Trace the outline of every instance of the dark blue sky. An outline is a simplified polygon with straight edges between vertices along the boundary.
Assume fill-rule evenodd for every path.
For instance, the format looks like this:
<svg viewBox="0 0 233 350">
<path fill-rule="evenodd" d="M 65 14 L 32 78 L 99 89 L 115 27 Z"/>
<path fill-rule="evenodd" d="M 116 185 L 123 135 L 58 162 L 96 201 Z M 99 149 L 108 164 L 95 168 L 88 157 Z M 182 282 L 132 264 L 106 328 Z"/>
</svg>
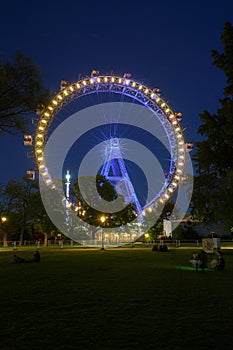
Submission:
<svg viewBox="0 0 233 350">
<path fill-rule="evenodd" d="M 119 74 L 130 71 L 136 80 L 140 80 L 150 87 L 160 87 L 163 96 L 175 110 L 183 113 L 182 125 L 186 128 L 185 133 L 187 141 L 196 141 L 199 122 L 198 115 L 205 109 L 215 113 L 225 85 L 225 75 L 212 65 L 211 50 L 222 50 L 220 37 L 225 21 L 233 22 L 233 4 L 231 0 L 225 0 L 215 3 L 211 0 L 201 1 L 174 0 L 136 1 L 80 1 L 76 0 L 56 1 L 35 1 L 5 2 L 1 4 L 0 21 L 0 51 L 4 58 L 9 58 L 19 49 L 32 58 L 40 66 L 45 86 L 55 91 L 59 89 L 60 79 L 66 79 L 73 83 L 81 76 L 89 75 L 94 68 L 105 74 L 113 72 Z M 5 183 L 11 178 L 16 179 L 22 177 L 28 168 L 33 168 L 33 159 L 27 159 L 26 153 L 30 149 L 23 147 L 23 137 L 0 136 L 1 164 L 0 183 Z"/>
</svg>

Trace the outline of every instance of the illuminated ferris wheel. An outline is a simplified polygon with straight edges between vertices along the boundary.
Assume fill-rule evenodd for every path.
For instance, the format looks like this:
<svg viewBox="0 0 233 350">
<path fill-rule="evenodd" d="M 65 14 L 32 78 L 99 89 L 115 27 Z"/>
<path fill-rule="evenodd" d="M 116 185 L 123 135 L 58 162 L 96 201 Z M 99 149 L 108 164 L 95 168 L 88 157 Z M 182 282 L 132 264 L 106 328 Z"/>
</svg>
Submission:
<svg viewBox="0 0 233 350">
<path fill-rule="evenodd" d="M 192 143 L 186 143 L 180 122 L 182 118 L 182 114 L 174 111 L 161 96 L 161 92 L 159 88 L 151 88 L 132 78 L 131 74 L 127 73 L 122 76 L 110 75 L 100 75 L 98 71 L 92 71 L 91 75 L 71 84 L 67 81 L 63 80 L 60 85 L 60 90 L 51 100 L 48 105 L 41 109 L 35 136 L 34 145 L 34 155 L 38 171 L 47 187 L 54 188 L 55 184 L 47 165 L 45 150 L 48 134 L 53 122 L 59 113 L 74 102 L 78 105 L 80 99 L 86 96 L 102 94 L 115 94 L 133 101 L 149 110 L 154 116 L 161 126 L 168 140 L 170 156 L 168 170 L 164 172 L 165 180 L 161 186 L 161 188 L 155 195 L 151 201 L 143 206 L 142 211 L 146 211 L 158 203 L 163 204 L 167 202 L 174 194 L 182 181 L 184 172 L 186 156 L 186 152 L 192 148 Z"/>
</svg>

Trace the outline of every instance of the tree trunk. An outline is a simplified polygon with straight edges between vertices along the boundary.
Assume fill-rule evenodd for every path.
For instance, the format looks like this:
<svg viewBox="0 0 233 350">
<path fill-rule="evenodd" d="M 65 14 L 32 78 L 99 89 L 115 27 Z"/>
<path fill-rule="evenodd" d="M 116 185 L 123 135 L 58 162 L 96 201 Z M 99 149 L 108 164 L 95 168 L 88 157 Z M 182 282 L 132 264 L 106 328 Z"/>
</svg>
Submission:
<svg viewBox="0 0 233 350">
<path fill-rule="evenodd" d="M 19 246 L 22 246 L 23 244 L 24 234 L 26 227 L 26 209 L 24 204 L 23 213 L 23 217 L 21 231 L 20 233 Z"/>
<path fill-rule="evenodd" d="M 24 245 L 23 244 L 24 230 L 24 225 L 23 225 L 20 232 L 19 245 L 20 246 Z"/>
<path fill-rule="evenodd" d="M 5 231 L 3 234 L 3 247 L 8 247 L 7 234 Z"/>
<path fill-rule="evenodd" d="M 44 235 L 44 246 L 47 247 L 48 243 L 48 237 L 47 233 L 43 233 Z"/>
</svg>

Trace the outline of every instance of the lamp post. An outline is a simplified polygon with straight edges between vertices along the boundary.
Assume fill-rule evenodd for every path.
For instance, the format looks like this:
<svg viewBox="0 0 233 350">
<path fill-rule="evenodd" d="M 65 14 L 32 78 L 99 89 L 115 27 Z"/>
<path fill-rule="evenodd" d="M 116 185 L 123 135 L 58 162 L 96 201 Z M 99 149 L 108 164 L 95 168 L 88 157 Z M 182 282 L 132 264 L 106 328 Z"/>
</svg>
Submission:
<svg viewBox="0 0 233 350">
<path fill-rule="evenodd" d="M 3 230 L 3 225 L 6 223 L 7 219 L 7 217 L 3 216 L 1 218 L 1 227 L 3 234 L 3 247 L 7 247 L 8 246 L 7 241 L 7 235 L 4 229 Z"/>
<path fill-rule="evenodd" d="M 70 179 L 71 177 L 68 169 L 67 172 L 65 176 L 66 180 L 65 184 L 66 186 L 66 208 L 70 207 L 69 206 L 69 197 L 70 183 Z"/>
<path fill-rule="evenodd" d="M 104 235 L 103 226 L 106 220 L 106 218 L 104 215 L 100 217 L 100 220 L 102 224 L 101 229 L 101 235 L 102 245 L 101 250 L 104 250 Z"/>
</svg>

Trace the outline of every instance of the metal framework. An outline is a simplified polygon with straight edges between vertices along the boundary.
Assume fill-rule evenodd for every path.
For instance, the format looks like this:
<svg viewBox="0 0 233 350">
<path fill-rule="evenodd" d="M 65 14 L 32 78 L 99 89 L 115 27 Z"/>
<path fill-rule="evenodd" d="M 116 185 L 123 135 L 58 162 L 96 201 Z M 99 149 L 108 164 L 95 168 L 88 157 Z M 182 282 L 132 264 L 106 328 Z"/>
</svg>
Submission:
<svg viewBox="0 0 233 350">
<path fill-rule="evenodd" d="M 54 119 L 59 112 L 72 101 L 88 94 L 95 94 L 99 92 L 111 92 L 128 96 L 137 101 L 153 112 L 163 126 L 169 140 L 171 157 L 170 165 L 170 169 L 166 179 L 165 183 L 157 197 L 155 198 L 154 203 L 158 200 L 163 204 L 173 195 L 180 183 L 184 171 L 186 152 L 186 146 L 182 129 L 179 123 L 182 117 L 182 113 L 175 113 L 165 100 L 161 96 L 159 88 L 152 89 L 137 81 L 131 78 L 131 74 L 126 74 L 122 77 L 113 75 L 105 75 L 101 76 L 97 74 L 92 74 L 91 76 L 70 84 L 67 82 L 61 86 L 61 90 L 54 97 L 46 107 L 41 111 L 35 135 L 34 150 L 36 163 L 40 174 L 45 183 L 52 188 L 56 188 L 47 168 L 44 153 L 45 144 L 48 131 L 51 124 Z"/>
<path fill-rule="evenodd" d="M 125 199 L 129 204 L 129 202 L 134 203 L 137 214 L 140 215 L 142 211 L 142 209 L 134 189 L 127 171 L 121 152 L 119 143 L 119 139 L 113 137 L 110 141 L 107 153 L 107 157 L 102 169 L 101 174 L 110 181 L 114 187 L 117 185 L 119 186 L 119 193 L 123 195 Z"/>
</svg>

